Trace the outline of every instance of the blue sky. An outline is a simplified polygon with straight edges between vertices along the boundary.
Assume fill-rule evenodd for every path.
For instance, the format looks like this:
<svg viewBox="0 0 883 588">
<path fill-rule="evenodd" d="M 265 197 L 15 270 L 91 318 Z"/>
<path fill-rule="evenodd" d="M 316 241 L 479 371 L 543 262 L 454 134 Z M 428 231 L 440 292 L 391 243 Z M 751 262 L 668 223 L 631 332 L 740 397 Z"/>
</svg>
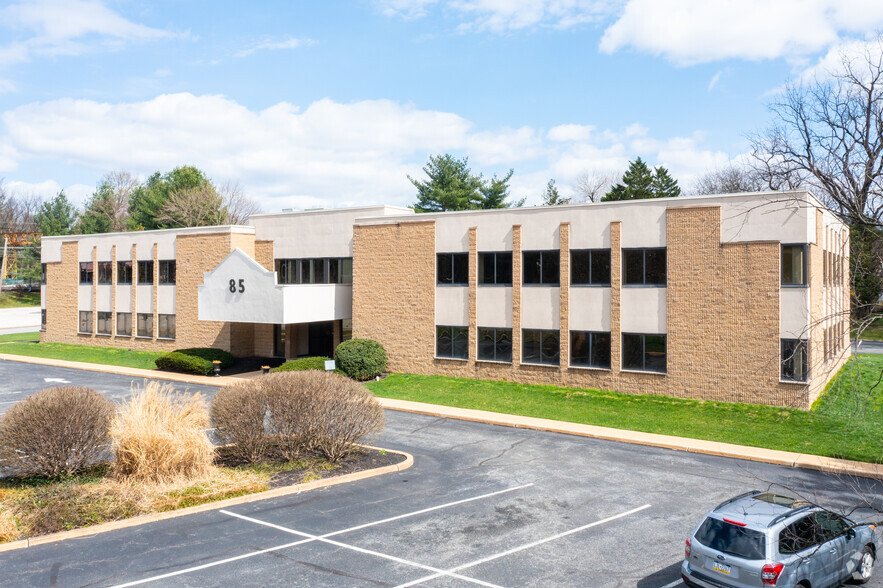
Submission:
<svg viewBox="0 0 883 588">
<path fill-rule="evenodd" d="M 141 177 L 185 164 L 200 166 L 216 183 L 237 182 L 270 213 L 284 207 L 343 206 L 375 203 L 410 204 L 415 195 L 406 175 L 419 176 L 429 154 L 448 152 L 469 158 L 473 170 L 490 176 L 513 168 L 512 194 L 537 204 L 546 181 L 553 177 L 566 195 L 581 175 L 617 175 L 637 156 L 668 167 L 688 190 L 698 175 L 745 155 L 748 135 L 771 124 L 766 105 L 785 82 L 820 75 L 843 53 L 860 49 L 883 24 L 883 2 L 864 0 L 394 0 L 288 2 L 42 0 L 0 3 L 0 176 L 10 191 L 51 196 L 61 188 L 81 204 L 106 172 L 125 169 Z"/>
</svg>

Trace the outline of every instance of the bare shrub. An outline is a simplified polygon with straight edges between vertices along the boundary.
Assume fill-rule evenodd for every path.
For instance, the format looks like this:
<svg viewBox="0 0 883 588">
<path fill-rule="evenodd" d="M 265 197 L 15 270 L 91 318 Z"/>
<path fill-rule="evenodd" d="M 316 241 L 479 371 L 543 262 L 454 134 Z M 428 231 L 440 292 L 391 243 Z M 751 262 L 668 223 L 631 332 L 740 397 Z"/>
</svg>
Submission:
<svg viewBox="0 0 883 588">
<path fill-rule="evenodd" d="M 73 474 L 97 462 L 109 446 L 108 429 L 115 410 L 114 403 L 92 389 L 81 387 L 56 387 L 41 391 L 13 405 L 0 420 L 0 472 L 20 476 L 37 476 L 54 477 Z"/>
<path fill-rule="evenodd" d="M 115 454 L 114 473 L 120 477 L 155 482 L 161 482 L 186 477 L 205 476 L 212 468 L 214 449 L 205 432 L 209 422 L 209 412 L 203 395 L 176 394 L 171 385 L 149 382 L 143 388 L 135 390 L 133 395 L 121 407 L 110 429 Z"/>
<path fill-rule="evenodd" d="M 282 453 L 285 458 L 291 460 L 304 451 L 316 451 L 332 462 L 355 450 L 357 442 L 380 432 L 384 425 L 383 411 L 368 390 L 361 385 L 341 375 L 314 370 L 275 373 L 228 387 L 219 392 L 212 401 L 212 419 L 220 441 L 233 444 L 230 450 L 236 457 L 252 463 L 264 458 L 271 447 Z"/>
<path fill-rule="evenodd" d="M 216 439 L 221 443 L 230 445 L 226 450 L 236 459 L 251 463 L 261 462 L 266 454 L 268 441 L 265 429 L 265 423 L 267 411 L 266 396 L 260 384 L 271 377 L 264 377 L 257 380 L 247 380 L 240 383 L 222 388 L 216 393 L 211 402 L 211 422 L 215 430 Z"/>
</svg>

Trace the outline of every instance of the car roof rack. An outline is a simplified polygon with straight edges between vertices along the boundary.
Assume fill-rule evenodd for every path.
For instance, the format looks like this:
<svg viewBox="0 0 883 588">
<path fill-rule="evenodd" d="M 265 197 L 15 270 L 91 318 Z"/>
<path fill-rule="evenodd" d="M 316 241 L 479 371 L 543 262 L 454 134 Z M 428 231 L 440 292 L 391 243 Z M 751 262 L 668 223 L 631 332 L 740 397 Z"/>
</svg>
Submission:
<svg viewBox="0 0 883 588">
<path fill-rule="evenodd" d="M 729 499 L 721 503 L 712 510 L 715 512 L 727 505 L 744 498 L 762 493 L 762 491 L 758 490 L 752 490 L 739 495 Z"/>
<path fill-rule="evenodd" d="M 815 505 L 811 504 L 804 504 L 803 506 L 797 507 L 779 515 L 775 517 L 768 523 L 767 527 L 769 528 L 773 526 L 777 523 L 789 517 L 802 511 L 814 508 Z"/>
</svg>

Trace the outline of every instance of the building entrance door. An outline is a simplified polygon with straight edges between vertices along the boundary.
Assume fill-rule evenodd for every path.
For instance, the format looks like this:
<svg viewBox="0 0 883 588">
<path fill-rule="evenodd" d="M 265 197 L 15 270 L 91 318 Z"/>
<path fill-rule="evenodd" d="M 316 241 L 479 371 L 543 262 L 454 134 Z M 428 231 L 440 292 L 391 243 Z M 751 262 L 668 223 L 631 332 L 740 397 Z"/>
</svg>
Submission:
<svg viewBox="0 0 883 588">
<path fill-rule="evenodd" d="M 308 338 L 309 356 L 319 356 L 332 357 L 334 344 L 333 335 L 333 321 L 319 322 L 309 323 L 308 328 Z"/>
</svg>

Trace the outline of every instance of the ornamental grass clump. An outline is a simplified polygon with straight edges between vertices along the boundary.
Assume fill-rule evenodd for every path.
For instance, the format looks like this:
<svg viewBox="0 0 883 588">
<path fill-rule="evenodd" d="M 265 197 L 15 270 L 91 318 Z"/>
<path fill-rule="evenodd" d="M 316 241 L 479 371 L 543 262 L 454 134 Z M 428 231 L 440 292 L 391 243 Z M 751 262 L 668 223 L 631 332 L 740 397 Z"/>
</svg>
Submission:
<svg viewBox="0 0 883 588">
<path fill-rule="evenodd" d="M 27 477 L 56 477 L 75 474 L 107 456 L 109 441 L 108 430 L 115 411 L 115 404 L 94 390 L 82 387 L 67 386 L 47 389 L 30 396 L 12 406 L 0 419 L 0 474 Z"/>
<path fill-rule="evenodd" d="M 117 477 L 159 483 L 186 477 L 206 476 L 213 467 L 214 448 L 206 433 L 209 421 L 209 411 L 203 395 L 176 394 L 171 385 L 148 382 L 143 388 L 135 390 L 133 395 L 122 405 L 111 425 L 110 431 L 115 457 L 113 472 Z"/>
</svg>

